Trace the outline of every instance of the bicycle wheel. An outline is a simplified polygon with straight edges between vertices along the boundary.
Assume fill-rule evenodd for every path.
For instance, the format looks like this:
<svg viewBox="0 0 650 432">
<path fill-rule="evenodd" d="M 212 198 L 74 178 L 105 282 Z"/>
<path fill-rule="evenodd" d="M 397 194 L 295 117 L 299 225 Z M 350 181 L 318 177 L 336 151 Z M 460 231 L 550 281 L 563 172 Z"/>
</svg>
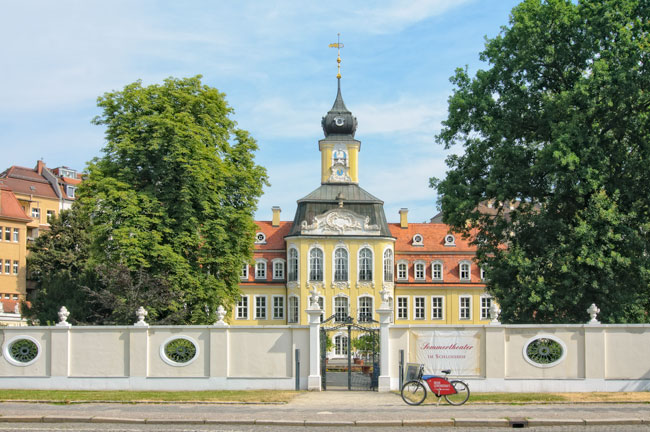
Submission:
<svg viewBox="0 0 650 432">
<path fill-rule="evenodd" d="M 408 381 L 402 388 L 401 393 L 402 398 L 404 402 L 410 405 L 418 405 L 422 403 L 426 398 L 427 394 L 425 386 L 419 381 Z"/>
<path fill-rule="evenodd" d="M 444 397 L 449 404 L 454 405 L 461 405 L 465 403 L 469 399 L 470 393 L 469 386 L 468 388 L 467 384 L 461 381 L 450 381 L 450 383 L 455 389 L 457 393 L 449 395 L 445 395 Z"/>
</svg>

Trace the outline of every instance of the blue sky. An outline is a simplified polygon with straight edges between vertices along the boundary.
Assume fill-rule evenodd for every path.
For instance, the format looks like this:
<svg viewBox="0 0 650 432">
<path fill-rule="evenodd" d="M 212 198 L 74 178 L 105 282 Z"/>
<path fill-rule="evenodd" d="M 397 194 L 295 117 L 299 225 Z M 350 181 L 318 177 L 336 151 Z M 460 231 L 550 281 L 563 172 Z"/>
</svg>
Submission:
<svg viewBox="0 0 650 432">
<path fill-rule="evenodd" d="M 472 73 L 483 66 L 478 59 L 486 37 L 496 37 L 518 0 L 401 0 L 332 2 L 282 1 L 65 1 L 38 1 L 0 2 L 0 38 L 3 48 L 0 58 L 0 170 L 13 165 L 33 167 L 41 157 L 49 167 L 66 166 L 82 170 L 89 159 L 102 154 L 104 128 L 89 123 L 97 113 L 96 97 L 139 79 L 145 84 L 158 83 L 168 76 L 183 77 L 203 74 L 203 81 L 225 93 L 239 127 L 249 130 L 260 146 L 256 161 L 267 168 L 271 184 L 260 201 L 256 219 L 269 220 L 273 204 L 282 207 L 282 220 L 293 220 L 297 200 L 319 186 L 320 176 L 318 141 L 323 137 L 320 119 L 331 107 L 336 96 L 336 50 L 328 47 L 341 32 L 342 52 L 342 88 L 344 100 L 359 122 L 356 138 L 362 142 L 360 157 L 360 186 L 384 201 L 388 222 L 399 220 L 398 209 L 409 208 L 409 221 L 424 222 L 437 213 L 435 192 L 427 186 L 429 176 L 444 177 L 446 151 L 433 140 L 446 116 L 447 101 L 452 89 L 449 79 L 455 68 L 468 66 Z"/>
</svg>

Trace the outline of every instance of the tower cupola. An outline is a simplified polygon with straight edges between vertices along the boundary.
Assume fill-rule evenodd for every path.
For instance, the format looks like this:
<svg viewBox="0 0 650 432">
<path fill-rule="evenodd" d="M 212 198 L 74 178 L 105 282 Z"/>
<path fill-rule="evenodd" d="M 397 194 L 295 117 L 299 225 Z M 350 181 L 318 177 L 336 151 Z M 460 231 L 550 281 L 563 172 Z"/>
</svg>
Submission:
<svg viewBox="0 0 650 432">
<path fill-rule="evenodd" d="M 347 136 L 354 137 L 357 127 L 357 120 L 347 108 L 343 100 L 341 92 L 341 79 L 337 77 L 338 83 L 338 92 L 334 103 L 331 109 L 322 119 L 322 126 L 325 137 L 329 137 L 330 135 L 339 136 Z"/>
</svg>

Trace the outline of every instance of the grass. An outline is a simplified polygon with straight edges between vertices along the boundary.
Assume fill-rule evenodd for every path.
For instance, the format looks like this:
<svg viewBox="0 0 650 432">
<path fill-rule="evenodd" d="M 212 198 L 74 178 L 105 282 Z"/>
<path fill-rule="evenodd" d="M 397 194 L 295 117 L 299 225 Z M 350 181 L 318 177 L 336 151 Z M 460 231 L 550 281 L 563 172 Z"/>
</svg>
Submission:
<svg viewBox="0 0 650 432">
<path fill-rule="evenodd" d="M 45 401 L 57 403 L 91 402 L 102 401 L 112 401 L 125 403 L 148 402 L 200 402 L 257 403 L 262 402 L 287 403 L 300 393 L 296 391 L 75 391 L 53 390 L 2 390 L 0 393 L 0 401 L 18 400 L 31 401 Z"/>
</svg>

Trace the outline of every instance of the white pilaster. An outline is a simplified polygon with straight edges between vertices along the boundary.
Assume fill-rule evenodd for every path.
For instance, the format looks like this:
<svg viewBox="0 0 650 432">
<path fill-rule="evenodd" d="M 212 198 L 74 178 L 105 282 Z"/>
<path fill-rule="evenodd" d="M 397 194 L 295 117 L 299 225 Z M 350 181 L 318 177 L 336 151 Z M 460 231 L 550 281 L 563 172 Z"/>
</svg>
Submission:
<svg viewBox="0 0 650 432">
<path fill-rule="evenodd" d="M 389 308 L 388 303 L 383 303 L 377 311 L 376 311 L 379 316 L 380 328 L 380 372 L 378 386 L 378 392 L 386 392 L 390 391 L 390 376 L 389 355 L 390 349 L 389 328 L 393 314 L 393 310 Z"/>
</svg>

